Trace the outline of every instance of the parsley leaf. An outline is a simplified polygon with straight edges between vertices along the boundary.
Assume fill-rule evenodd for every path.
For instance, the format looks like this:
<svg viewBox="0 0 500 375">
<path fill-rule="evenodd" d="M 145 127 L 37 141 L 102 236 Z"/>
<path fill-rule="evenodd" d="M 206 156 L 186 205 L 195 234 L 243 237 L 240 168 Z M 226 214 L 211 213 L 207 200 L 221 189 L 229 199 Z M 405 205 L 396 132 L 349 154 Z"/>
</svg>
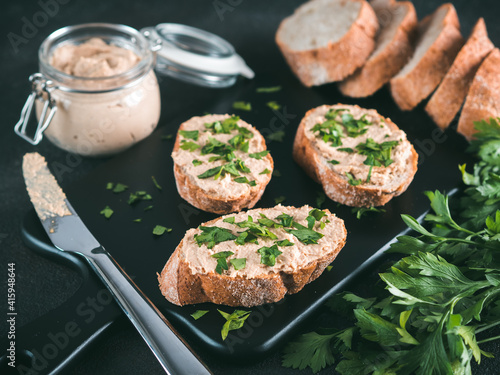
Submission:
<svg viewBox="0 0 500 375">
<path fill-rule="evenodd" d="M 236 310 L 230 314 L 224 312 L 218 309 L 219 313 L 226 319 L 226 322 L 223 326 L 221 332 L 222 339 L 225 340 L 227 337 L 229 332 L 233 330 L 237 330 L 243 326 L 245 321 L 250 315 L 251 311 Z"/>
<path fill-rule="evenodd" d="M 153 183 L 157 189 L 161 191 L 162 189 L 162 188 L 157 181 L 155 177 L 156 176 L 151 176 Z"/>
<path fill-rule="evenodd" d="M 192 163 L 194 166 L 198 166 L 202 164 L 203 164 L 203 162 L 197 159 L 194 159 L 192 162 Z"/>
<path fill-rule="evenodd" d="M 261 256 L 261 262 L 259 263 L 272 267 L 274 266 L 276 261 L 276 257 L 283 253 L 278 249 L 278 248 L 276 244 L 269 247 L 265 247 L 265 246 L 258 249 L 257 251 Z"/>
<path fill-rule="evenodd" d="M 237 101 L 232 104 L 233 108 L 238 110 L 251 111 L 252 107 L 250 102 L 238 101 Z"/>
<path fill-rule="evenodd" d="M 217 226 L 212 227 L 200 226 L 199 228 L 202 232 L 202 233 L 194 235 L 194 239 L 199 246 L 206 244 L 208 249 L 213 248 L 218 243 L 236 239 L 237 237 L 229 230 L 224 228 L 216 227 Z"/>
<path fill-rule="evenodd" d="M 264 169 L 261 173 L 260 171 L 259 175 L 266 174 L 270 174 L 271 172 L 270 170 L 266 168 L 267 169 Z"/>
<path fill-rule="evenodd" d="M 187 141 L 183 140 L 184 141 L 181 141 L 180 147 L 182 150 L 186 150 L 192 152 L 196 150 L 201 146 L 196 143 L 191 141 Z"/>
<path fill-rule="evenodd" d="M 233 252 L 229 251 L 223 251 L 211 255 L 211 257 L 216 258 L 217 262 L 217 264 L 215 270 L 218 274 L 222 274 L 223 270 L 228 270 L 227 257 L 228 257 L 234 254 Z"/>
<path fill-rule="evenodd" d="M 179 130 L 179 134 L 185 138 L 190 139 L 194 139 L 192 140 L 197 141 L 199 136 L 199 131 L 197 130 L 189 131 L 183 130 Z"/>
<path fill-rule="evenodd" d="M 128 186 L 124 184 L 121 183 L 117 183 L 112 189 L 113 193 L 119 193 L 124 191 L 128 189 Z"/>
<path fill-rule="evenodd" d="M 381 213 L 385 212 L 385 209 L 374 207 L 372 205 L 372 207 L 365 208 L 367 207 L 353 207 L 351 210 L 352 214 L 356 214 L 356 218 L 359 220 L 360 219 L 366 214 L 372 212 L 377 213 Z"/>
<path fill-rule="evenodd" d="M 246 258 L 232 258 L 234 259 L 230 259 L 230 262 L 233 266 L 235 270 L 237 270 L 244 269 L 246 266 Z"/>
<path fill-rule="evenodd" d="M 267 150 L 255 153 L 253 153 L 249 154 L 249 157 L 259 160 L 261 160 L 261 159 L 269 154 L 269 151 Z"/>
<path fill-rule="evenodd" d="M 172 228 L 168 228 L 160 225 L 156 225 L 153 230 L 152 233 L 157 236 L 160 236 L 164 234 L 172 231 Z"/>
<path fill-rule="evenodd" d="M 100 214 L 104 216 L 107 220 L 108 219 L 113 215 L 114 211 L 108 206 L 107 206 L 102 210 L 101 209 Z"/>
<path fill-rule="evenodd" d="M 260 87 L 256 89 L 256 92 L 259 93 L 271 93 L 276 92 L 281 90 L 281 86 L 273 86 L 271 87 Z"/>
<path fill-rule="evenodd" d="M 198 310 L 189 316 L 193 317 L 193 319 L 197 320 L 209 312 L 208 310 Z"/>
<path fill-rule="evenodd" d="M 288 239 L 284 239 L 286 240 L 277 241 L 274 243 L 278 246 L 285 247 L 290 246 L 294 246 L 294 243 L 290 242 Z"/>
<path fill-rule="evenodd" d="M 289 233 L 293 235 L 301 242 L 305 244 L 317 244 L 319 239 L 321 239 L 324 235 L 309 228 L 301 225 L 295 222 L 294 221 L 293 226 L 298 229 L 284 229 Z"/>
<path fill-rule="evenodd" d="M 280 105 L 275 101 L 270 101 L 266 103 L 267 106 L 272 109 L 277 111 L 277 110 L 281 109 L 281 105 Z"/>
<path fill-rule="evenodd" d="M 360 179 L 355 179 L 353 175 L 351 173 L 347 172 L 345 172 L 345 174 L 348 179 L 348 183 L 353 186 L 357 186 L 361 184 L 362 182 L 362 180 Z"/>
</svg>

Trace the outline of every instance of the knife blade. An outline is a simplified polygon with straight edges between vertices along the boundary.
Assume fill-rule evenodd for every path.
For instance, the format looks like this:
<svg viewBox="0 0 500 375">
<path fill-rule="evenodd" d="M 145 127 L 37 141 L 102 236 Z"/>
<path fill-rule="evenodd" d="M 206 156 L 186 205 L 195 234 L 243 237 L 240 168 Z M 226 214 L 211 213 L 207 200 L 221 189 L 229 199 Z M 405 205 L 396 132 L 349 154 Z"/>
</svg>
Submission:
<svg viewBox="0 0 500 375">
<path fill-rule="evenodd" d="M 211 374 L 211 372 L 155 306 L 144 294 L 90 232 L 71 205 L 54 177 L 51 173 L 43 156 L 37 153 L 28 153 L 24 155 L 22 168 L 28 194 L 42 225 L 55 247 L 62 251 L 71 252 L 84 257 L 91 267 L 99 276 L 147 344 L 166 372 L 171 375 L 182 374 Z"/>
</svg>

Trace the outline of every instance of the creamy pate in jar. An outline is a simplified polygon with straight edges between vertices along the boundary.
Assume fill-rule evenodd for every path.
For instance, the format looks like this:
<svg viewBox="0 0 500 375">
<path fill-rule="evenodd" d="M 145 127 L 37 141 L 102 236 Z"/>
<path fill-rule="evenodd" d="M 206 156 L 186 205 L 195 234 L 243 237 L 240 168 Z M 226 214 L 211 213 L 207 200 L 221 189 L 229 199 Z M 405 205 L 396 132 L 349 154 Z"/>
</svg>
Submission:
<svg viewBox="0 0 500 375">
<path fill-rule="evenodd" d="M 51 101 L 56 108 L 54 115 L 44 133 L 55 145 L 70 152 L 90 156 L 103 156 L 120 152 L 148 136 L 156 128 L 160 114 L 160 93 L 154 70 L 154 59 L 148 41 L 134 29 L 122 25 L 91 24 L 65 28 L 57 35 L 47 38 L 40 48 L 39 54 L 41 71 L 48 91 L 41 96 L 46 99 L 49 92 Z M 44 100 L 36 100 L 37 118 L 42 116 Z"/>
</svg>

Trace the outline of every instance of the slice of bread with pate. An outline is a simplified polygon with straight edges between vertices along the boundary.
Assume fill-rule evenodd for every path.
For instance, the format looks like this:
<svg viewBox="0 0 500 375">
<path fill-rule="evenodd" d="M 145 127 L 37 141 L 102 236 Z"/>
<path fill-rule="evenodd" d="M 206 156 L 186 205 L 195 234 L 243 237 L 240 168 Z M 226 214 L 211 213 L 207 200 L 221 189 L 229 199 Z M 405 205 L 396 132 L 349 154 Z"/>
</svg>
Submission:
<svg viewBox="0 0 500 375">
<path fill-rule="evenodd" d="M 286 294 L 297 293 L 308 283 L 319 277 L 327 266 L 333 261 L 345 244 L 347 234 L 343 221 L 327 210 L 314 209 L 308 206 L 297 208 L 278 205 L 272 208 L 251 210 L 218 218 L 187 231 L 184 237 L 169 259 L 158 278 L 160 290 L 167 300 L 176 305 L 181 305 L 209 302 L 226 305 L 248 307 L 280 301 Z"/>
<path fill-rule="evenodd" d="M 474 27 L 467 41 L 458 54 L 454 62 L 436 91 L 435 91 L 425 108 L 426 111 L 438 126 L 443 130 L 447 128 L 461 108 L 463 104 L 472 81 L 477 70 L 484 59 L 491 51 L 495 47 L 488 37 L 484 19 L 480 18 Z"/>
<path fill-rule="evenodd" d="M 383 117 L 374 110 L 361 108 L 357 106 L 339 104 L 337 105 L 325 105 L 309 110 L 298 127 L 294 143 L 293 152 L 294 159 L 313 179 L 321 184 L 327 196 L 334 201 L 350 206 L 367 207 L 384 205 L 392 198 L 404 192 L 411 182 L 417 170 L 418 155 L 404 133 L 389 119 Z"/>
<path fill-rule="evenodd" d="M 339 84 L 339 88 L 343 95 L 353 97 L 366 97 L 372 95 L 397 74 L 410 58 L 413 52 L 413 43 L 417 28 L 418 21 L 415 9 L 412 3 L 408 1 L 380 0 L 374 0 L 370 3 L 376 14 L 379 22 L 380 28 L 376 41 L 376 47 L 365 64 L 354 73 Z"/>
<path fill-rule="evenodd" d="M 489 122 L 490 118 L 496 118 L 500 117 L 500 49 L 494 48 L 482 63 L 475 75 L 472 83 L 469 89 L 459 120 L 457 131 L 469 140 L 473 139 L 476 131 L 474 127 L 474 122 L 484 120 Z"/>
<path fill-rule="evenodd" d="M 458 17 L 454 6 L 450 3 L 444 3 L 435 12 L 425 17 L 419 24 L 419 35 L 414 53 L 411 59 L 403 68 L 390 82 L 391 93 L 397 105 L 403 110 L 411 110 L 432 93 L 441 81 L 452 64 L 463 43 Z"/>
<path fill-rule="evenodd" d="M 180 196 L 194 206 L 202 210 L 219 214 L 237 212 L 245 208 L 252 208 L 261 197 L 271 178 L 273 167 L 273 160 L 266 148 L 265 140 L 258 130 L 238 117 L 227 115 L 208 115 L 200 117 L 194 117 L 182 124 L 179 129 L 172 154 L 176 184 Z"/>
<path fill-rule="evenodd" d="M 342 80 L 351 74 L 358 68 L 363 65 L 375 47 L 375 38 L 378 28 L 378 22 L 375 13 L 369 4 L 364 0 L 313 0 L 301 5 L 293 14 L 282 21 L 276 33 L 276 42 L 292 70 L 304 85 L 309 87 Z"/>
</svg>

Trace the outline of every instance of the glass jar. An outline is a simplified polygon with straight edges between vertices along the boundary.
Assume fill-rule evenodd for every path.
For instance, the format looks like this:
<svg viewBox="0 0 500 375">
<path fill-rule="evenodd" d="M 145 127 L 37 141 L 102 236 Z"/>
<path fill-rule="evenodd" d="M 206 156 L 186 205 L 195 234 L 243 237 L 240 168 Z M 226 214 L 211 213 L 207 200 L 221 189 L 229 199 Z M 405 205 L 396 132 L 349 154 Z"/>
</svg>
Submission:
<svg viewBox="0 0 500 375">
<path fill-rule="evenodd" d="M 122 25 L 96 23 L 65 27 L 51 34 L 41 45 L 39 51 L 39 64 L 40 72 L 30 77 L 33 85 L 37 118 L 39 126 L 32 141 L 38 143 L 43 132 L 50 141 L 60 148 L 75 153 L 88 156 L 103 156 L 120 152 L 148 136 L 156 128 L 160 114 L 160 91 L 154 71 L 155 59 L 148 40 L 138 30 Z M 98 38 L 110 45 L 130 50 L 139 58 L 138 62 L 129 69 L 121 73 L 109 76 L 89 77 L 81 77 L 69 74 L 55 68 L 51 60 L 55 50 L 60 47 L 69 44 L 79 45 L 93 38 Z"/>
<path fill-rule="evenodd" d="M 118 153 L 146 137 L 156 128 L 160 114 L 160 92 L 154 69 L 161 73 L 190 83 L 215 88 L 227 87 L 234 84 L 238 75 L 253 79 L 254 74 L 228 42 L 211 33 L 184 25 L 163 23 L 153 27 L 146 27 L 140 31 L 124 25 L 100 23 L 92 23 L 65 27 L 54 32 L 45 39 L 39 49 L 39 72 L 30 76 L 32 91 L 22 110 L 21 117 L 14 129 L 17 134 L 32 144 L 39 144 L 44 133 L 50 141 L 62 149 L 85 156 L 103 156 Z M 131 51 L 138 57 L 138 62 L 127 70 L 112 75 L 104 74 L 89 77 L 70 74 L 63 69 L 57 69 L 52 60 L 57 49 L 69 45 L 80 45 L 94 38 L 100 39 L 108 45 Z M 38 121 L 34 135 L 29 135 L 28 126 L 34 108 Z M 89 62 L 89 68 L 95 68 L 99 63 Z"/>
</svg>

